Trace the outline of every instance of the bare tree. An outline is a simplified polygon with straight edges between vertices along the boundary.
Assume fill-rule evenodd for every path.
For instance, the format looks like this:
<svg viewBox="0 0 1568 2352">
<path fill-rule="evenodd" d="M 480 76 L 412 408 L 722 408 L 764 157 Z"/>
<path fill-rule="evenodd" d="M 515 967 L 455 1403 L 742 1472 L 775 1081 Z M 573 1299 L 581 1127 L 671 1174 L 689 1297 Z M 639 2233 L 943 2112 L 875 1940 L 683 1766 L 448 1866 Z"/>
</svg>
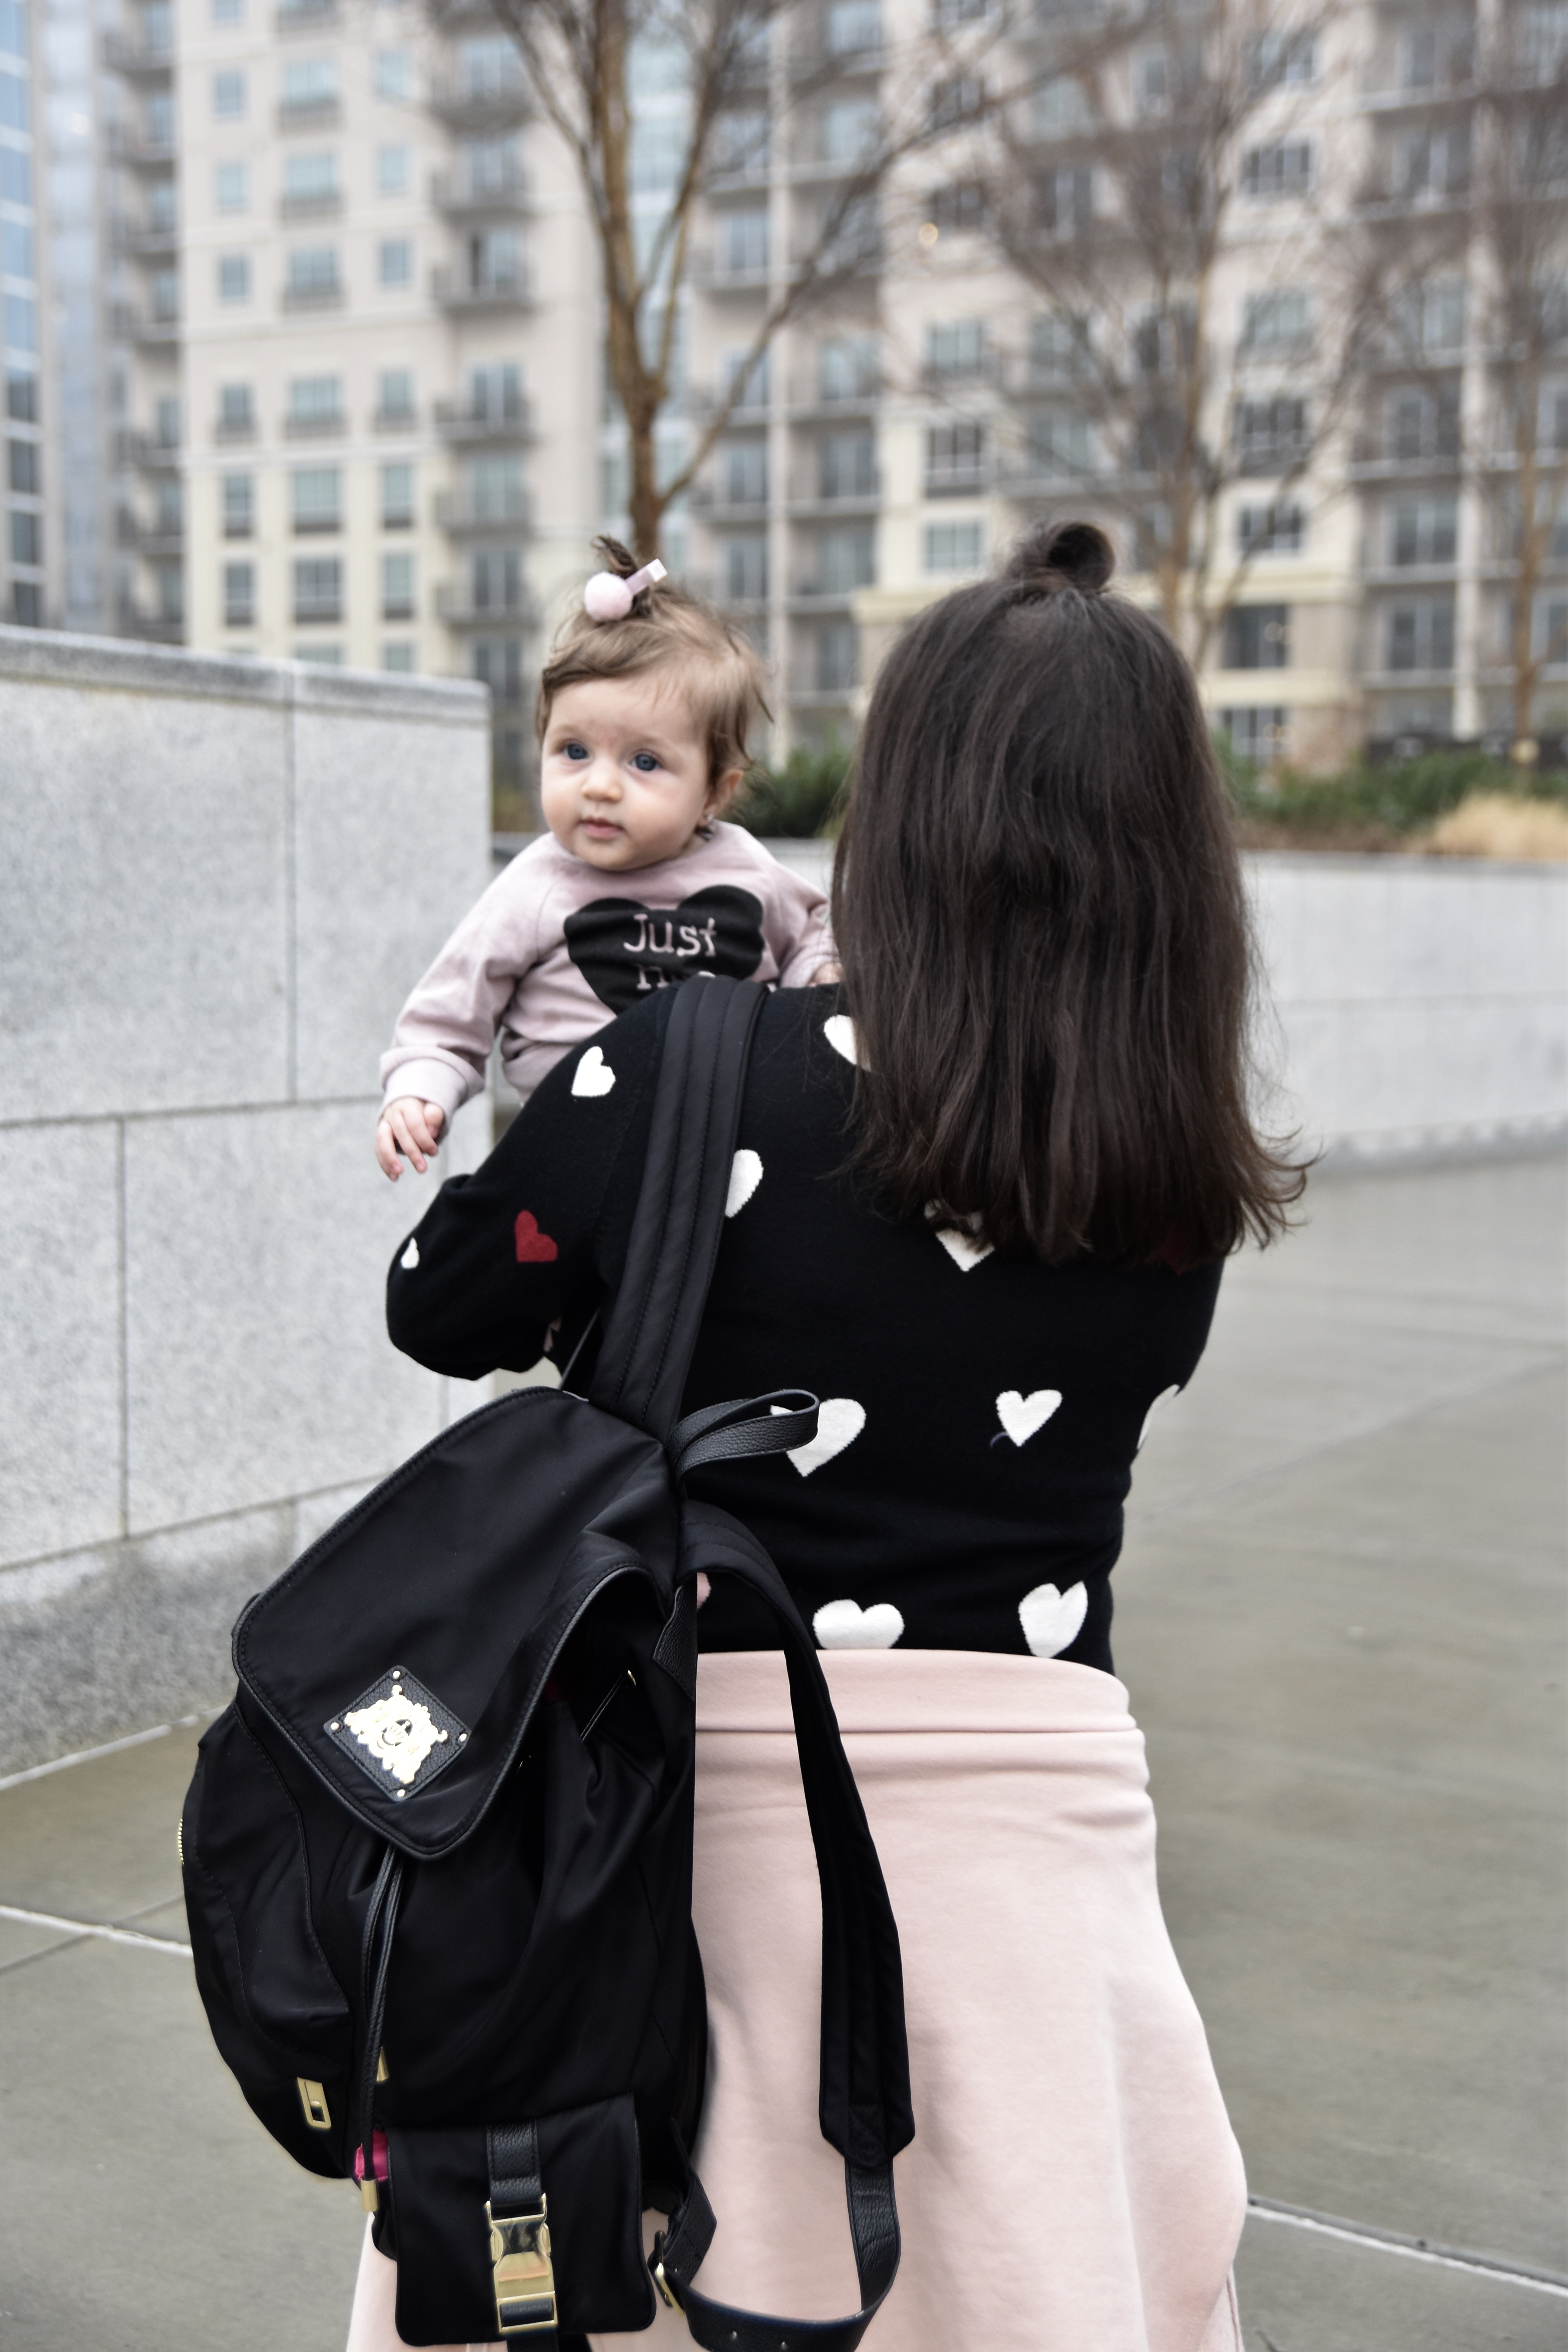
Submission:
<svg viewBox="0 0 1568 2352">
<path fill-rule="evenodd" d="M 1257 562 L 1294 525 L 1294 492 L 1341 426 L 1362 366 L 1383 267 L 1372 248 L 1327 215 L 1305 119 L 1321 114 L 1328 15 L 1321 5 L 1292 11 L 1258 0 L 1226 0 L 1196 16 L 1176 0 L 1156 0 L 1097 58 L 1079 49 L 1029 108 L 999 108 L 990 123 L 993 230 L 1003 256 L 1046 305 L 1032 356 L 1037 496 L 1077 487 L 1130 530 L 1136 564 L 1154 577 L 1162 618 L 1201 663 Z M 1226 546 L 1227 492 L 1247 479 L 1260 486 L 1246 537 Z"/>
<path fill-rule="evenodd" d="M 490 0 L 496 18 L 516 43 L 539 108 L 574 160 L 601 257 L 608 373 L 627 435 L 629 519 L 639 558 L 657 553 L 663 517 L 705 464 L 780 329 L 851 278 L 867 262 L 878 192 L 899 161 L 934 135 L 923 90 L 928 75 L 919 40 L 900 58 L 879 121 L 827 199 L 806 247 L 764 272 L 764 310 L 740 362 L 697 422 L 679 467 L 660 478 L 657 425 L 679 396 L 679 289 L 693 261 L 693 238 L 706 192 L 716 179 L 766 166 L 769 141 L 783 135 L 782 113 L 805 107 L 836 68 L 832 58 L 813 63 L 804 9 L 790 0 Z M 654 220 L 633 202 L 636 135 L 633 65 L 639 48 L 657 46 L 676 58 L 686 106 L 662 203 Z M 788 70 L 769 71 L 768 44 L 791 41 Z M 437 23 L 454 0 L 427 0 Z"/>
</svg>

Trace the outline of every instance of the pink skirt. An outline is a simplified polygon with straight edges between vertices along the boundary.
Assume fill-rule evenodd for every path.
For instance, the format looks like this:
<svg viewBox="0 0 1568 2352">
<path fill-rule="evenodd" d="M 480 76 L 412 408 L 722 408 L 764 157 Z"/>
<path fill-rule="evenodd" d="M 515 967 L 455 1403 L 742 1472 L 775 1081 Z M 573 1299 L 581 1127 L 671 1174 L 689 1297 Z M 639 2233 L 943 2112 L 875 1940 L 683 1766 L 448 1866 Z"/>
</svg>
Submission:
<svg viewBox="0 0 1568 2352">
<path fill-rule="evenodd" d="M 1229 2273 L 1246 2208 L 1245 2179 L 1198 2016 L 1160 1914 L 1143 1743 L 1118 1681 L 1068 1663 L 979 1653 L 867 1651 L 825 1653 L 823 1663 L 889 1885 L 903 1952 L 916 2138 L 894 2166 L 905 2252 L 898 2279 L 867 2340 L 880 2352 L 1242 2352 Z M 858 2307 L 841 2160 L 821 2138 L 816 2119 L 821 1909 L 780 1654 L 704 1656 L 700 1672 L 695 1917 L 707 1978 L 711 2037 L 708 2092 L 696 2160 L 720 2223 L 700 2282 L 709 2295 L 784 2318 L 833 2318 Z M 349 2352 L 395 2352 L 394 2269 L 366 2241 Z M 691 2342 L 684 2322 L 660 2304 L 651 2332 L 594 2338 L 596 2352 L 676 2352 Z"/>
</svg>

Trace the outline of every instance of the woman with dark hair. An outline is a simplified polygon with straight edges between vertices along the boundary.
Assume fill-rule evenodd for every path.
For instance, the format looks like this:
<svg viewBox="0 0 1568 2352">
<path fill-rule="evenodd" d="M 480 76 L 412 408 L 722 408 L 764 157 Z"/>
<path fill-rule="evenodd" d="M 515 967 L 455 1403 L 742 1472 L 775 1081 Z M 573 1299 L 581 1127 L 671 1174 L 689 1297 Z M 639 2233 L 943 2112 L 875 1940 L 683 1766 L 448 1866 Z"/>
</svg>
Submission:
<svg viewBox="0 0 1568 2352">
<path fill-rule="evenodd" d="M 1205 1343 L 1226 1254 L 1279 1233 L 1302 1176 L 1254 1133 L 1245 1093 L 1250 947 L 1226 805 L 1189 667 L 1153 619 L 1106 593 L 1112 555 L 1098 530 L 1078 523 L 1035 534 L 1001 577 L 956 592 L 913 621 L 879 673 L 858 758 L 833 893 L 842 986 L 777 992 L 763 1007 L 749 1071 L 726 1229 L 683 1408 L 793 1385 L 823 1398 L 819 1435 L 791 1455 L 700 1471 L 692 1489 L 738 1514 L 768 1548 L 817 1640 L 888 1880 L 903 1946 L 917 2138 L 897 2165 L 905 2263 L 872 2337 L 890 2352 L 1230 2352 L 1240 2344 L 1228 2274 L 1246 2203 L 1241 2169 L 1199 2023 L 1160 1918 L 1142 1743 L 1111 1666 L 1110 1586 L 1132 1464 L 1153 1410 L 1189 1381 Z M 839 2165 L 816 2130 L 817 1894 L 780 1655 L 743 1595 L 721 1586 L 700 1610 L 696 1920 L 707 1970 L 712 2050 L 699 2161 L 721 2221 L 702 2286 L 749 2308 L 825 2317 L 856 2305 Z M 578 1092 L 573 1055 L 546 1079 L 481 1171 L 447 1183 L 389 1278 L 391 1335 L 423 1363 L 464 1379 L 534 1363 L 559 1318 L 577 1328 L 621 1276 L 668 1003 L 664 993 L 626 1013 L 595 1042 L 609 1081 Z"/>
</svg>

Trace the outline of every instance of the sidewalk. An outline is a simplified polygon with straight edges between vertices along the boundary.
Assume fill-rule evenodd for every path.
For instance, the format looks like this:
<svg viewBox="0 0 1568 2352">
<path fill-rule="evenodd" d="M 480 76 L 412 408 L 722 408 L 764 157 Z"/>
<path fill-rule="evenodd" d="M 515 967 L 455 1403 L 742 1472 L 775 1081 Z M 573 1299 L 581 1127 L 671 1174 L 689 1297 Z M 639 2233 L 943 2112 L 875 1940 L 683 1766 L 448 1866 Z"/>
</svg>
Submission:
<svg viewBox="0 0 1568 2352">
<path fill-rule="evenodd" d="M 1563 2187 L 1563 1164 L 1542 1160 L 1319 1182 L 1308 1228 L 1283 1249 L 1229 1270 L 1213 1346 L 1193 1388 L 1156 1422 L 1140 1466 L 1118 1585 L 1117 1656 L 1149 1738 L 1171 1927 L 1205 2015 L 1258 2197 L 1344 2221 L 1348 2238 L 1255 2214 L 1239 2266 L 1247 2352 L 1556 2352 L 1568 2336 L 1568 2299 L 1498 2272 L 1415 2261 L 1376 2240 L 1390 2231 L 1568 2274 Z M 299 2173 L 254 2125 L 211 2047 L 183 1956 L 174 1831 L 195 1732 L 187 1726 L 0 1793 L 0 2336 L 9 2352 L 341 2352 L 362 2221 L 353 2191 Z M 123 1941 L 47 1922 L 112 1924 Z"/>
</svg>

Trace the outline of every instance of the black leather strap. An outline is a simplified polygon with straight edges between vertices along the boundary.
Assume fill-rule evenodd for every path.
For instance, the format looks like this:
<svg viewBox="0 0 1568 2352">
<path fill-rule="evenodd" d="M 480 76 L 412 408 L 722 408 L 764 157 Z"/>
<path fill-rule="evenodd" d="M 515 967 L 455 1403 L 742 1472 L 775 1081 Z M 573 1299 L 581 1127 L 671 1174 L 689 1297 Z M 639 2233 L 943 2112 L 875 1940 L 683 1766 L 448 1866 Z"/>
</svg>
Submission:
<svg viewBox="0 0 1568 2352">
<path fill-rule="evenodd" d="M 492 2126 L 487 2130 L 487 2156 L 490 2208 L 496 2218 L 509 2218 L 541 2210 L 543 2194 L 536 2126 L 531 2122 L 520 2125 Z"/>
<path fill-rule="evenodd" d="M 674 1475 L 678 1480 L 708 1463 L 788 1452 L 817 1435 L 819 1406 L 817 1398 L 802 1390 L 781 1390 L 755 1397 L 734 1400 L 689 1413 L 675 1425 L 667 1441 Z"/>
<path fill-rule="evenodd" d="M 665 1440 L 675 1425 L 721 1234 L 752 1034 L 766 992 L 758 983 L 716 978 L 689 981 L 677 988 L 665 1032 L 648 1147 L 623 1278 L 607 1312 L 602 1345 L 588 1391 L 591 1402 Z"/>
<path fill-rule="evenodd" d="M 649 2266 L 656 2282 L 685 2315 L 693 2339 L 708 2352 L 854 2352 L 896 2278 L 901 2248 L 890 2165 L 868 2169 L 846 2164 L 847 2201 L 861 2302 L 857 2313 L 831 2321 L 788 2320 L 728 2306 L 702 2294 L 692 2283 L 715 2233 L 715 2219 L 696 2172 L 689 2172 L 686 2193 L 668 2229 L 657 2238 Z"/>
</svg>

